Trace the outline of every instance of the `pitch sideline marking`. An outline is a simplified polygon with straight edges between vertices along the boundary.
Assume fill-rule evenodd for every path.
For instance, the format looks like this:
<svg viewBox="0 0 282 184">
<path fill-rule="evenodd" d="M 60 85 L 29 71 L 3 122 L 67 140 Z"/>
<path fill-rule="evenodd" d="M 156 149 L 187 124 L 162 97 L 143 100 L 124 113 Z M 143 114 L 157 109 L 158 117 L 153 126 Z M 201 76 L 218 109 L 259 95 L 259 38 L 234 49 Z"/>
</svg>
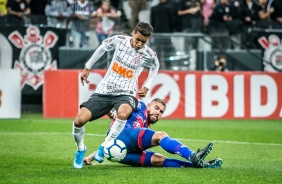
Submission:
<svg viewBox="0 0 282 184">
<path fill-rule="evenodd" d="M 219 140 L 212 140 L 213 142 L 228 144 L 233 144 L 250 145 L 255 145 L 272 146 L 282 146 L 282 144 L 276 143 L 268 143 L 250 142 L 245 142 L 231 141 L 225 140 L 227 141 Z M 48 134 L 59 135 L 72 135 L 69 133 L 51 132 L 14 132 L 0 132 L 0 135 L 44 135 Z M 211 140 L 199 139 L 192 139 L 178 138 L 174 138 L 181 141 L 204 142 L 210 142 Z M 95 134 L 87 133 L 84 135 L 88 136 L 101 137 L 105 137 L 105 134 Z"/>
</svg>

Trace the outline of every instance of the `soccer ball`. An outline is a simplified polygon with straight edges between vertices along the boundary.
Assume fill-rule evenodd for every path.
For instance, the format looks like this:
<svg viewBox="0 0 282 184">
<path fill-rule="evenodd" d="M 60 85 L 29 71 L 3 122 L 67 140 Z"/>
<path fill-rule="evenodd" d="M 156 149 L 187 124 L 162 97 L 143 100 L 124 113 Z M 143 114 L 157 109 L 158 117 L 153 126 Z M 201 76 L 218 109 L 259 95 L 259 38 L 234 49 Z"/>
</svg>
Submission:
<svg viewBox="0 0 282 184">
<path fill-rule="evenodd" d="M 125 145 L 121 140 L 115 139 L 113 140 L 111 140 L 105 145 L 104 150 L 104 154 L 107 159 L 112 162 L 118 162 L 125 158 L 125 157 L 127 153 L 127 149 Z"/>
</svg>

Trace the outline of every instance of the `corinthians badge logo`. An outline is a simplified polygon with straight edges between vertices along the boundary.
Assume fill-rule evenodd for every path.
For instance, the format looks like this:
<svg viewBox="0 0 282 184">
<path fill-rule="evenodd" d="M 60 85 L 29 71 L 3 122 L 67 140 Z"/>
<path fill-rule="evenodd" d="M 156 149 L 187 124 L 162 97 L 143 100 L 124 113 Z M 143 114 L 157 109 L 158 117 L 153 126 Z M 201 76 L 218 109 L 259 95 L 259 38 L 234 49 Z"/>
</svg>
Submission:
<svg viewBox="0 0 282 184">
<path fill-rule="evenodd" d="M 36 91 L 43 83 L 43 72 L 46 70 L 52 70 L 57 69 L 57 64 L 56 60 L 52 61 L 52 55 L 50 51 L 50 48 L 54 47 L 58 39 L 57 35 L 51 31 L 47 31 L 43 39 L 40 34 L 40 30 L 35 26 L 31 26 L 27 28 L 27 34 L 23 38 L 19 32 L 17 31 L 12 32 L 9 36 L 9 39 L 17 48 L 22 49 L 19 58 L 15 61 L 14 68 L 18 68 L 21 73 L 21 87 L 23 88 L 26 84 L 31 86 Z"/>
<path fill-rule="evenodd" d="M 282 46 L 280 40 L 280 38 L 276 35 L 272 35 L 269 35 L 268 39 L 265 37 L 264 36 L 260 38 L 259 39 L 258 41 L 263 48 L 265 49 L 264 54 L 264 62 L 263 60 L 264 66 L 264 70 L 266 71 L 273 72 L 277 72 L 282 71 Z"/>
</svg>

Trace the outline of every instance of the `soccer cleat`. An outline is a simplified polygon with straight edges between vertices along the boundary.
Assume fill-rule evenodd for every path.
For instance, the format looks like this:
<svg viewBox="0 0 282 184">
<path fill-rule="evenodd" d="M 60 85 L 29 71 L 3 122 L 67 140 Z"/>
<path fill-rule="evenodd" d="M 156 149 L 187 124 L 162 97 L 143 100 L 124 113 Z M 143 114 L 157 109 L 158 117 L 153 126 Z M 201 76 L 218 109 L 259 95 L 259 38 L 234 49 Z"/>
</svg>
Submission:
<svg viewBox="0 0 282 184">
<path fill-rule="evenodd" d="M 94 160 L 99 161 L 97 162 L 102 163 L 104 160 L 104 146 L 99 146 L 98 150 L 94 157 Z"/>
<path fill-rule="evenodd" d="M 208 161 L 206 161 L 202 163 L 197 166 L 199 168 L 217 168 L 221 167 L 222 163 L 222 159 L 218 158 Z"/>
<path fill-rule="evenodd" d="M 75 153 L 75 158 L 73 164 L 74 168 L 78 169 L 82 168 L 84 164 L 83 159 L 84 161 L 84 156 L 86 152 L 86 147 L 85 145 L 84 150 L 80 151 L 78 149 Z"/>
<path fill-rule="evenodd" d="M 192 153 L 189 160 L 197 167 L 198 165 L 202 163 L 206 156 L 209 154 L 213 147 L 213 142 L 210 143 L 205 147 L 201 149 L 198 149 L 198 151 L 194 153 Z"/>
</svg>

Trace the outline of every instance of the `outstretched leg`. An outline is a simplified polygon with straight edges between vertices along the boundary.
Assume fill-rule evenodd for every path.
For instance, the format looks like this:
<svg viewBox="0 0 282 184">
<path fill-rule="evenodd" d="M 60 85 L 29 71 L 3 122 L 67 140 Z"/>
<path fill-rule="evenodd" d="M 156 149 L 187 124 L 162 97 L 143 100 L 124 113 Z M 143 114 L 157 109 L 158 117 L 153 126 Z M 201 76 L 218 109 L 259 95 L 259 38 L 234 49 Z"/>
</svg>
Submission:
<svg viewBox="0 0 282 184">
<path fill-rule="evenodd" d="M 168 158 L 160 154 L 152 152 L 146 151 L 145 151 L 141 153 L 129 153 L 120 163 L 127 165 L 135 166 L 154 167 L 161 167 L 182 168 L 190 167 L 195 168 L 217 168 L 221 167 L 222 163 L 222 159 L 218 158 L 208 161 L 204 162 L 197 166 L 196 166 L 192 163 L 193 162 L 176 159 Z M 92 163 L 91 163 L 94 159 L 94 154 L 95 156 L 96 152 L 91 153 L 91 154 L 84 158 L 84 161 L 85 165 L 92 165 Z"/>
<path fill-rule="evenodd" d="M 185 145 L 178 141 L 170 137 L 164 132 L 157 132 L 153 135 L 152 142 L 152 143 L 154 146 L 159 145 L 165 150 L 168 152 L 172 154 L 177 154 L 182 157 L 185 158 L 190 161 L 195 165 L 197 166 L 198 164 L 202 163 L 206 156 L 209 154 L 213 147 L 213 143 L 212 142 L 208 144 L 205 148 L 200 149 L 199 148 L 197 152 L 194 152 Z"/>
<path fill-rule="evenodd" d="M 153 152 L 149 151 L 143 151 L 145 152 L 137 153 L 128 153 L 127 155 L 120 163 L 128 165 L 136 166 L 153 167 L 174 167 L 178 168 L 189 167 L 194 167 L 194 164 L 188 161 L 181 160 L 168 158 L 158 153 Z"/>
</svg>

